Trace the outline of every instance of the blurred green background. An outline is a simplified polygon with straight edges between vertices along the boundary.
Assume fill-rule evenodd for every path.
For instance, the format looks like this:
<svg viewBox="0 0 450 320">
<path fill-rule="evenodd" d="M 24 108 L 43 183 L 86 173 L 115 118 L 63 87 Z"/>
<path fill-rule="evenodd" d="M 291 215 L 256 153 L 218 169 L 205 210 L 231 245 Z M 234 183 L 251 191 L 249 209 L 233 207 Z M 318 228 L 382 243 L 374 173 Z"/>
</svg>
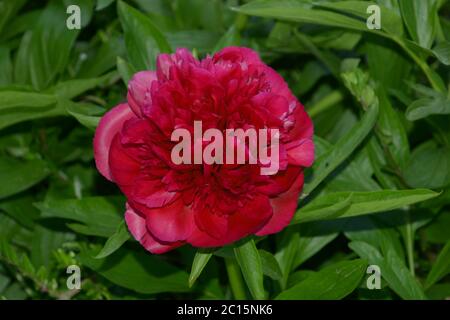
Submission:
<svg viewBox="0 0 450 320">
<path fill-rule="evenodd" d="M 450 299 L 450 68 L 450 2 L 445 0 L 322 1 L 154 0 L 117 1 L 111 0 L 43 1 L 0 0 L 0 299 L 210 299 L 258 298 L 299 299 Z M 102 113 L 126 99 L 126 85 L 132 74 L 140 70 L 154 69 L 157 54 L 181 47 L 189 48 L 200 58 L 232 44 L 257 49 L 263 60 L 281 74 L 314 120 L 317 163 L 307 173 L 307 181 L 293 225 L 275 236 L 248 239 L 218 250 L 198 250 L 187 246 L 161 256 L 153 256 L 132 240 L 123 223 L 124 199 L 116 187 L 98 174 L 93 160 L 92 137 Z M 69 30 L 66 25 L 68 5 L 78 4 L 81 14 L 81 30 Z M 81 271 L 81 290 L 67 288 L 67 266 L 78 265 Z M 368 290 L 368 264 L 381 267 L 380 289 Z M 381 13 L 381 29 L 369 29 L 366 22 L 373 13 L 366 9 L 376 3 Z"/>
</svg>

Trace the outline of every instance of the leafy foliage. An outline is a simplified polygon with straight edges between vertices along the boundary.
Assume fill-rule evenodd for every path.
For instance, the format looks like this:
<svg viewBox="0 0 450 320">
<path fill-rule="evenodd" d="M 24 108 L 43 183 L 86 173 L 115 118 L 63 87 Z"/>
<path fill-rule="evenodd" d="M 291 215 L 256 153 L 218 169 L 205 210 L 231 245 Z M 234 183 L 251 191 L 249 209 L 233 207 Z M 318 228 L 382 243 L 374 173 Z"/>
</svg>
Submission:
<svg viewBox="0 0 450 320">
<path fill-rule="evenodd" d="M 450 126 L 450 2 L 446 0 L 311 1 L 307 0 L 134 0 L 18 1 L 0 0 L 0 199 L 0 299 L 169 299 L 180 298 L 203 299 L 448 299 L 450 295 Z M 93 161 L 92 138 L 100 117 L 113 106 L 125 99 L 126 85 L 134 72 L 155 68 L 156 55 L 185 46 L 201 57 L 232 45 L 253 47 L 267 63 L 281 73 L 313 119 L 315 127 L 316 162 L 306 173 L 306 181 L 297 212 L 290 226 L 275 236 L 248 238 L 228 247 L 197 250 L 186 246 L 161 256 L 149 254 L 131 238 L 123 219 L 125 201 L 118 190 L 98 175 Z M 380 266 L 382 281 L 381 290 L 367 290 L 366 268 L 369 264 Z M 81 30 L 69 30 L 66 26 L 68 4 L 77 4 L 81 10 Z M 67 269 L 70 265 L 81 266 L 82 290 L 67 289 Z M 381 11 L 381 29 L 369 29 L 366 24 L 368 5 L 378 4 Z"/>
</svg>

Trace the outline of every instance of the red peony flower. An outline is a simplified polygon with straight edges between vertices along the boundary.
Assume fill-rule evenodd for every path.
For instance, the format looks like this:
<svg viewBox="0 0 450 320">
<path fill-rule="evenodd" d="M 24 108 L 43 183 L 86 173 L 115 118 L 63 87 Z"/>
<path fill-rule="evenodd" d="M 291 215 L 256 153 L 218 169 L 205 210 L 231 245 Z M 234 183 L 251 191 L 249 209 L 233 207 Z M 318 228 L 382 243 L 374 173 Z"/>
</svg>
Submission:
<svg viewBox="0 0 450 320">
<path fill-rule="evenodd" d="M 101 174 L 118 185 L 127 198 L 125 219 L 131 234 L 151 253 L 162 253 L 187 243 L 197 247 L 214 247 L 228 244 L 252 234 L 261 236 L 278 232 L 288 225 L 296 209 L 299 196 L 303 186 L 303 168 L 311 165 L 314 159 L 313 126 L 309 117 L 280 75 L 263 63 L 255 52 L 247 48 L 229 47 L 198 62 L 187 49 L 180 49 L 174 54 L 162 54 L 157 58 L 157 71 L 145 71 L 137 73 L 129 83 L 128 102 L 117 106 L 104 115 L 95 133 L 94 148 L 96 165 Z M 214 128 L 224 131 L 231 128 L 277 129 L 279 133 L 279 171 L 274 175 L 261 175 L 260 168 L 266 164 L 175 164 L 171 158 L 171 150 L 177 143 L 171 140 L 172 131 L 180 127 L 192 132 L 194 121 L 202 121 L 203 129 Z M 203 140 L 202 145 L 208 144 Z"/>
</svg>

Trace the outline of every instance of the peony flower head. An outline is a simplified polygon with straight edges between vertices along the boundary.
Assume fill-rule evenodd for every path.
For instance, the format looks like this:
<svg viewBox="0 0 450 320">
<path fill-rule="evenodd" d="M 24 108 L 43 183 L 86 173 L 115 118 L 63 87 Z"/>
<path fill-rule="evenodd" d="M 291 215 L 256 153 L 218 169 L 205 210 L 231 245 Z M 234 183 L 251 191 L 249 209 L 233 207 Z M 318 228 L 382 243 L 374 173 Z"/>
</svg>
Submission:
<svg viewBox="0 0 450 320">
<path fill-rule="evenodd" d="M 94 141 L 94 151 L 97 168 L 104 177 L 117 184 L 127 199 L 125 219 L 131 234 L 151 253 L 162 253 L 187 243 L 197 247 L 216 247 L 226 245 L 252 234 L 260 236 L 279 232 L 289 224 L 296 209 L 299 196 L 303 186 L 303 169 L 311 165 L 314 158 L 313 125 L 303 106 L 291 92 L 281 76 L 262 62 L 257 53 L 247 48 L 229 47 L 199 61 L 187 49 L 179 49 L 173 54 L 162 54 L 157 58 L 157 71 L 144 71 L 136 73 L 129 83 L 127 102 L 116 106 L 103 116 L 96 131 Z M 214 129 L 224 132 L 229 129 L 277 130 L 277 149 L 270 149 L 274 142 L 268 138 L 270 150 L 277 152 L 276 162 L 277 172 L 271 175 L 261 175 L 261 168 L 268 165 L 260 161 L 249 163 L 175 163 L 172 158 L 172 151 L 177 142 L 172 139 L 173 130 L 182 129 L 194 133 L 194 122 L 201 122 L 203 130 Z M 213 141 L 201 138 L 191 142 L 204 148 Z M 239 140 L 233 140 L 232 150 L 238 148 Z M 246 152 L 245 156 L 247 160 L 251 157 L 251 152 Z"/>
</svg>

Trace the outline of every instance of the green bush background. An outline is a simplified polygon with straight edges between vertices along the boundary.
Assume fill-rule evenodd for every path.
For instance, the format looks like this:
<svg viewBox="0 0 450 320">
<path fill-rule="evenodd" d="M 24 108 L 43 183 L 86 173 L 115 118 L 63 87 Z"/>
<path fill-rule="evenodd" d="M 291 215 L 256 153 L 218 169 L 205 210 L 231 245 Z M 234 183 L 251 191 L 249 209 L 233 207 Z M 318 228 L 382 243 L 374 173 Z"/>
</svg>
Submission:
<svg viewBox="0 0 450 320">
<path fill-rule="evenodd" d="M 450 93 L 450 2 L 445 0 L 318 1 L 158 0 L 115 1 L 111 0 L 45 1 L 1 0 L 0 5 L 0 297 L 6 299 L 265 299 L 444 299 L 450 297 Z M 118 189 L 99 175 L 93 161 L 92 138 L 100 117 L 104 112 L 125 99 L 127 82 L 135 71 L 155 68 L 155 58 L 161 52 L 170 52 L 179 47 L 187 47 L 200 57 L 230 45 L 248 46 L 257 50 L 263 59 L 285 77 L 294 93 L 304 104 L 315 124 L 316 163 L 307 172 L 306 184 L 293 224 L 275 236 L 245 239 L 231 246 L 215 250 L 200 250 L 187 246 L 161 256 L 152 255 L 132 240 L 123 222 L 124 200 Z M 76 3 L 81 7 L 82 30 L 68 30 L 66 7 Z M 369 30 L 366 25 L 367 7 L 374 3 L 381 7 L 381 30 Z M 373 264 L 380 266 L 382 279 L 380 290 L 368 290 L 366 267 Z M 82 290 L 69 290 L 66 285 L 69 265 L 81 266 Z"/>
</svg>

